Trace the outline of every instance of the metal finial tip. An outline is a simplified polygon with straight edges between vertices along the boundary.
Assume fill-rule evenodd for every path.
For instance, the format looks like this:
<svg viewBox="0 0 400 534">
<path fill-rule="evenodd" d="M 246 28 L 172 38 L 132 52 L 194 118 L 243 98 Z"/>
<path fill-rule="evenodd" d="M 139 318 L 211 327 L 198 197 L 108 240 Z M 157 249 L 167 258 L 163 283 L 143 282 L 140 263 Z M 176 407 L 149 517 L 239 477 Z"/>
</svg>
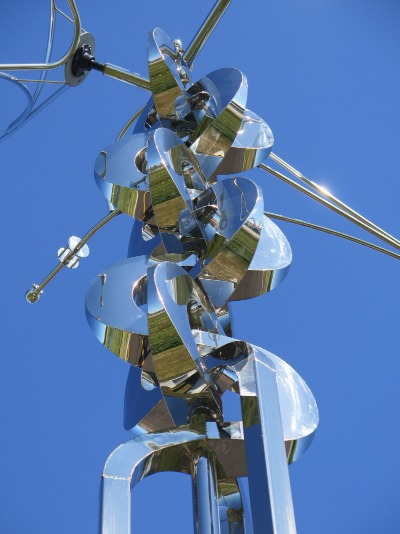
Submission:
<svg viewBox="0 0 400 534">
<path fill-rule="evenodd" d="M 25 297 L 27 301 L 28 302 L 32 304 L 37 303 L 40 299 L 40 297 L 43 292 L 44 291 L 37 292 L 37 288 L 40 287 L 36 284 L 32 284 L 32 288 L 26 292 Z"/>
</svg>

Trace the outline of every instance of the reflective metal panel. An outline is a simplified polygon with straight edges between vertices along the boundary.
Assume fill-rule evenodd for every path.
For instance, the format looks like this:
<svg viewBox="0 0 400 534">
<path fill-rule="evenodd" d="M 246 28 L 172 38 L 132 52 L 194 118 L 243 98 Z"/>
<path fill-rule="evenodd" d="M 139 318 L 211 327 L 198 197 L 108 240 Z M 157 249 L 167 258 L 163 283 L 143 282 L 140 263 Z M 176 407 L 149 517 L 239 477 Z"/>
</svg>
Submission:
<svg viewBox="0 0 400 534">
<path fill-rule="evenodd" d="M 208 323 L 212 325 L 212 316 L 207 310 L 210 305 L 196 287 L 191 277 L 180 267 L 166 261 L 148 272 L 148 307 L 149 337 L 156 374 L 173 419 L 178 424 L 185 424 L 196 410 L 206 411 L 211 418 L 221 419 L 221 404 L 218 392 L 211 379 L 200 365 L 196 363 L 199 354 L 191 331 L 190 324 L 187 320 L 187 310 L 197 304 L 201 307 Z"/>
<path fill-rule="evenodd" d="M 149 357 L 147 317 L 146 301 L 143 297 L 144 287 L 146 280 L 147 267 L 153 263 L 145 256 L 134 258 L 129 258 L 100 273 L 89 288 L 86 299 L 86 315 L 89 323 L 99 341 L 115 354 L 129 363 L 152 370 L 152 363 Z"/>
<path fill-rule="evenodd" d="M 263 202 L 261 190 L 252 182 L 244 177 L 225 180 L 212 186 L 212 195 L 207 191 L 198 197 L 197 206 L 211 204 L 216 208 L 211 219 L 207 222 L 206 230 L 212 237 L 204 254 L 208 261 L 197 277 L 209 295 L 213 303 L 218 307 L 223 306 L 230 297 L 247 272 L 256 252 L 261 232 L 261 225 L 263 218 Z"/>
<path fill-rule="evenodd" d="M 230 301 L 247 299 L 256 297 L 268 292 L 278 286 L 287 276 L 292 259 L 292 251 L 289 243 L 279 227 L 264 215 L 262 222 L 261 231 L 257 248 L 249 267 L 242 280 L 239 284 L 230 298 Z"/>
<path fill-rule="evenodd" d="M 96 183 L 108 201 L 116 208 L 129 215 L 138 219 L 144 219 L 150 208 L 151 202 L 148 188 L 147 169 L 147 155 L 148 135 L 143 133 L 128 136 L 116 141 L 101 151 L 95 162 L 94 174 Z"/>
<path fill-rule="evenodd" d="M 241 126 L 242 120 L 244 115 L 247 97 L 247 80 L 243 73 L 236 69 L 220 69 L 209 74 L 193 85 L 188 91 L 192 98 L 192 105 L 199 125 L 191 134 L 189 138 L 190 147 L 196 156 L 207 178 L 211 177 L 231 147 Z"/>
<path fill-rule="evenodd" d="M 188 73 L 181 61 L 177 48 L 171 40 L 161 28 L 156 28 L 149 34 L 148 49 L 148 61 L 150 84 L 156 110 L 160 119 L 179 119 L 179 115 L 177 112 L 177 101 L 186 102 L 186 96 L 183 81 L 187 84 L 190 81 Z"/>
<path fill-rule="evenodd" d="M 258 353 L 248 359 L 239 375 L 240 390 L 244 432 L 253 524 L 255 532 L 267 532 L 283 534 L 295 533 L 296 531 L 287 462 L 285 451 L 275 368 L 272 360 L 262 353 Z"/>
<path fill-rule="evenodd" d="M 290 245 L 281 231 L 264 213 L 263 191 L 247 177 L 218 177 L 246 171 L 260 164 L 270 154 L 274 136 L 265 121 L 246 108 L 247 78 L 237 69 L 227 68 L 214 71 L 192 85 L 181 42 L 171 40 L 159 27 L 150 32 L 148 51 L 151 97 L 138 118 L 133 135 L 124 137 L 102 151 L 95 165 L 95 180 L 111 205 L 136 219 L 128 254 L 134 256 L 102 272 L 89 289 L 86 302 L 87 318 L 98 339 L 114 353 L 132 365 L 126 389 L 124 425 L 135 437 L 114 451 L 106 463 L 103 476 L 102 532 L 129 533 L 131 528 L 129 490 L 144 477 L 164 470 L 176 470 L 193 476 L 195 524 L 198 533 L 296 534 L 295 524 L 287 464 L 300 457 L 311 442 L 318 423 L 318 412 L 314 398 L 302 378 L 284 361 L 261 348 L 233 337 L 228 301 L 249 299 L 271 291 L 285 278 L 292 260 Z M 233 422 L 226 419 L 223 408 L 228 391 L 240 395 L 240 407 Z M 251 502 L 246 514 L 237 478 L 248 476 Z"/>
<path fill-rule="evenodd" d="M 233 458 L 243 457 L 244 450 L 242 436 L 238 427 L 228 428 L 221 431 L 208 428 L 203 419 L 193 427 L 185 426 L 173 431 L 158 433 L 142 434 L 116 448 L 109 457 L 104 467 L 102 485 L 102 517 L 101 524 L 103 534 L 131 534 L 130 490 L 144 478 L 160 471 L 177 471 L 195 475 L 197 501 L 201 508 L 197 511 L 202 514 L 200 520 L 201 532 L 219 532 L 219 506 L 215 472 L 220 474 L 218 481 L 221 497 L 228 498 L 229 492 L 224 484 L 232 485 L 232 479 L 245 474 L 242 463 L 235 462 Z M 214 458 L 216 463 L 211 465 L 199 459 Z M 212 498 L 211 506 L 207 507 L 207 503 L 201 495 L 206 495 L 206 499 Z M 208 530 L 208 517 L 212 522 L 213 530 Z M 197 479 L 198 471 L 201 476 Z M 232 508 L 237 504 L 231 503 Z"/>
<path fill-rule="evenodd" d="M 234 478 L 230 479 L 226 479 L 223 483 L 219 483 L 218 488 L 220 526 L 221 534 L 251 534 L 251 530 L 245 527 L 244 508 L 242 498 L 242 494 L 239 487 L 238 480 Z"/>
<path fill-rule="evenodd" d="M 226 156 L 221 162 L 216 171 L 216 174 L 234 174 L 249 170 L 257 166 L 267 158 L 271 151 L 274 140 L 272 131 L 264 120 L 250 110 L 246 110 L 242 120 L 242 123 L 234 141 Z"/>
</svg>

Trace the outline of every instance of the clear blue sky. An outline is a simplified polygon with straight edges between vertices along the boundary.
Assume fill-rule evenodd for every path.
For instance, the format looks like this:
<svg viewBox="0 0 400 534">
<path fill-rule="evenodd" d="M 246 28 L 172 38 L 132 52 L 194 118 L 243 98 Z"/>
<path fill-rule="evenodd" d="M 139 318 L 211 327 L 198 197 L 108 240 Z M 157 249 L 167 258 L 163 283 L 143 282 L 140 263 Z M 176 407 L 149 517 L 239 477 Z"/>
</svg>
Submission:
<svg viewBox="0 0 400 534">
<path fill-rule="evenodd" d="M 107 213 L 105 203 L 93 180 L 93 165 L 99 151 L 113 141 L 126 120 L 147 98 L 140 90 L 92 73 L 82 86 L 68 92 L 0 147 L 3 190 L 2 217 L 2 280 L 1 437 L 0 533 L 88 534 L 97 532 L 99 483 L 104 462 L 111 451 L 130 436 L 122 427 L 123 399 L 128 366 L 102 347 L 86 324 L 83 301 L 88 286 L 100 271 L 125 257 L 131 224 L 128 217 L 120 216 L 92 240 L 90 256 L 74 271 L 64 271 L 48 288 L 36 306 L 26 304 L 24 294 L 32 282 L 39 282 L 56 265 L 58 248 L 66 245 L 69 235 L 82 235 Z M 324 234 L 280 223 L 293 248 L 294 262 L 284 283 L 267 296 L 234 305 L 239 337 L 261 346 L 283 358 L 298 371 L 312 389 L 320 410 L 320 425 L 311 449 L 290 470 L 298 534 L 395 534 L 400 532 L 398 485 L 400 461 L 397 453 L 399 389 L 399 263 L 394 259 Z M 394 0 L 235 0 L 195 64 L 194 80 L 219 67 L 238 67 L 249 77 L 249 107 L 267 121 L 275 135 L 274 152 L 399 238 L 400 152 L 400 4 Z M 97 60 L 111 62 L 146 75 L 147 32 L 157 25 L 187 44 L 212 5 L 212 1 L 94 2 L 78 0 L 83 26 L 97 37 Z M 192 532 L 189 480 L 179 476 L 165 477 L 147 479 L 134 492 L 134 525 L 139 533 L 186 534 Z M 0 8 L 0 61 L 40 61 L 46 43 L 47 2 L 25 2 L 3 2 Z M 333 227 L 366 238 L 364 233 L 264 172 L 256 170 L 246 174 L 263 186 L 266 210 Z M 21 101 L 3 82 L 1 90 L 1 128 Z M 66 49 L 69 43 L 61 24 L 57 51 Z"/>
</svg>

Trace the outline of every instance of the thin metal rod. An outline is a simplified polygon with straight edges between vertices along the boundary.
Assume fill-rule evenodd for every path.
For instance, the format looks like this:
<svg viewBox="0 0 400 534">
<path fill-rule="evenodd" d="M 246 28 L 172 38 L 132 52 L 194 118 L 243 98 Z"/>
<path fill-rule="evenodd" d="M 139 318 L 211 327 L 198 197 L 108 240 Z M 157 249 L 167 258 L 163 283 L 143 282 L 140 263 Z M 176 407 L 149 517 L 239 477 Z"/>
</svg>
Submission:
<svg viewBox="0 0 400 534">
<path fill-rule="evenodd" d="M 60 14 L 66 19 L 72 23 L 74 23 L 74 20 L 70 17 L 57 6 L 55 6 L 55 10 Z"/>
<path fill-rule="evenodd" d="M 259 168 L 269 173 L 295 188 L 345 218 L 382 240 L 394 247 L 400 250 L 400 246 L 397 241 L 397 240 L 384 234 L 361 221 L 346 211 L 338 207 L 329 201 L 319 196 L 315 193 L 309 190 L 300 184 L 299 184 L 290 178 L 264 164 L 260 164 Z"/>
<path fill-rule="evenodd" d="M 31 112 L 29 116 L 25 121 L 24 124 L 29 120 L 32 118 L 42 110 L 49 104 L 52 102 L 59 96 L 69 88 L 69 86 L 68 85 L 64 85 L 59 88 L 45 100 L 39 105 L 34 109 Z"/>
<path fill-rule="evenodd" d="M 27 100 L 27 104 L 25 108 L 22 112 L 13 122 L 9 124 L 7 128 L 0 136 L 0 141 L 5 140 L 11 133 L 13 131 L 19 128 L 27 119 L 32 111 L 33 101 L 32 94 L 24 84 L 19 82 L 12 76 L 6 73 L 0 73 L 0 80 L 5 80 L 18 86 L 23 92 Z"/>
<path fill-rule="evenodd" d="M 318 225 L 309 222 L 296 219 L 285 216 L 278 214 L 267 212 L 263 212 L 266 216 L 272 219 L 282 220 L 282 221 L 295 224 L 316 230 L 348 240 L 369 248 L 373 249 L 384 254 L 386 254 L 397 259 L 400 259 L 400 255 L 387 249 L 378 246 L 366 241 L 344 233 Z"/>
<path fill-rule="evenodd" d="M 77 252 L 85 245 L 94 234 L 114 218 L 122 213 L 121 211 L 117 209 L 111 212 L 95 225 L 81 240 L 77 246 L 72 252 L 76 253 Z"/>
<path fill-rule="evenodd" d="M 58 89 L 39 105 L 34 109 L 22 120 L 17 120 L 10 124 L 4 135 L 0 137 L 0 142 L 3 141 L 15 133 L 32 118 L 36 115 L 68 89 L 70 87 L 67 85 L 63 85 Z M 20 85 L 24 88 L 23 84 Z"/>
<path fill-rule="evenodd" d="M 64 81 L 60 81 L 43 79 L 31 79 L 15 78 L 16 81 L 25 83 L 50 84 L 54 84 L 65 85 L 68 84 Z M 35 102 L 37 100 L 37 96 L 36 98 Z"/>
<path fill-rule="evenodd" d="M 183 57 L 189 68 L 193 69 L 193 63 L 204 45 L 231 2 L 231 0 L 217 0 L 217 1 L 189 45 Z"/>
<path fill-rule="evenodd" d="M 48 63 L 50 60 L 53 43 L 54 38 L 55 24 L 56 17 L 55 16 L 55 10 L 56 6 L 55 4 L 55 0 L 51 0 L 50 5 L 50 21 L 49 25 L 48 38 L 44 62 Z M 33 98 L 33 102 L 36 103 L 42 91 L 43 87 L 40 83 L 44 82 L 47 76 L 47 71 L 43 70 L 41 73 L 40 80 L 38 80 L 38 84 L 34 93 Z"/>
<path fill-rule="evenodd" d="M 49 63 L 39 63 L 5 64 L 0 64 L 0 70 L 50 70 L 58 67 L 66 63 L 69 59 L 75 52 L 80 38 L 81 30 L 81 23 L 78 11 L 74 0 L 68 0 L 69 5 L 72 13 L 75 27 L 73 39 L 72 43 L 67 53 L 59 60 L 55 62 Z"/>
<path fill-rule="evenodd" d="M 145 105 L 144 105 L 129 119 L 120 132 L 117 137 L 117 140 L 122 138 L 126 133 L 132 124 L 133 124 L 143 111 L 145 107 Z"/>
<path fill-rule="evenodd" d="M 102 69 L 102 73 L 106 76 L 131 84 L 146 90 L 151 91 L 150 81 L 146 78 L 136 73 L 130 71 L 121 67 L 106 63 Z"/>
<path fill-rule="evenodd" d="M 269 155 L 272 159 L 294 175 L 301 181 L 319 193 L 320 195 L 358 219 L 362 222 L 379 232 L 394 240 L 400 247 L 400 241 L 392 236 L 387 232 L 354 210 L 349 206 L 341 201 L 324 188 L 306 177 L 278 156 L 272 153 Z"/>
<path fill-rule="evenodd" d="M 63 11 L 57 6 L 55 6 L 55 10 L 59 13 L 66 19 L 70 22 L 74 24 L 74 20 L 70 17 Z M 86 31 L 82 26 L 81 29 L 81 33 L 86 33 Z"/>
<path fill-rule="evenodd" d="M 114 210 L 100 221 L 80 240 L 76 247 L 69 252 L 65 257 L 50 273 L 39 285 L 33 285 L 33 289 L 27 292 L 27 300 L 32 303 L 36 303 L 40 296 L 40 294 L 44 288 L 58 273 L 62 268 L 68 264 L 81 249 L 90 239 L 93 235 L 110 221 L 118 215 L 121 214 L 121 210 Z"/>
</svg>

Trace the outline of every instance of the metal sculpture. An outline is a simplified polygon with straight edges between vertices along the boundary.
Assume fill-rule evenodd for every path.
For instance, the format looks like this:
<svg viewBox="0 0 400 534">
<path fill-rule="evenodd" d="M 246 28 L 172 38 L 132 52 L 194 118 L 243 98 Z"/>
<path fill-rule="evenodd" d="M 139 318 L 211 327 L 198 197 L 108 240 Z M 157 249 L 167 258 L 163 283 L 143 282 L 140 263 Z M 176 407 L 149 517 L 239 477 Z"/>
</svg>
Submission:
<svg viewBox="0 0 400 534">
<path fill-rule="evenodd" d="M 311 188 L 319 190 L 329 200 L 318 200 L 399 249 L 398 241 L 330 195 L 272 153 L 273 135 L 265 121 L 246 107 L 247 79 L 238 69 L 219 69 L 193 83 L 190 77 L 194 59 L 229 3 L 218 2 L 186 52 L 179 41 L 172 41 L 159 27 L 150 32 L 148 47 L 149 79 L 95 62 L 93 38 L 78 31 L 66 63 L 66 78 L 70 85 L 78 85 L 92 68 L 152 91 L 149 101 L 128 123 L 117 140 L 100 152 L 95 164 L 95 181 L 108 202 L 111 213 L 82 239 L 74 237 L 57 253 L 61 264 L 41 283 L 28 290 L 27 301 L 37 302 L 44 287 L 63 266 L 74 268 L 89 252 L 86 242 L 100 227 L 122 212 L 135 220 L 129 258 L 101 272 L 89 288 L 86 301 L 86 317 L 98 340 L 117 356 L 142 371 L 129 373 L 124 424 L 135 436 L 112 452 L 104 467 L 102 489 L 102 531 L 109 534 L 131 532 L 130 491 L 143 478 L 161 471 L 179 471 L 192 476 L 196 524 L 198 533 L 265 533 L 288 534 L 296 531 L 287 465 L 308 449 L 318 424 L 318 412 L 312 393 L 298 374 L 283 360 L 261 348 L 234 337 L 228 303 L 260 296 L 275 288 L 286 277 L 292 258 L 289 242 L 264 211 L 262 190 L 248 178 L 237 175 L 259 166 L 285 180 L 291 180 L 262 163 L 270 156 Z M 224 418 L 224 394 L 229 390 L 239 395 L 241 409 L 235 422 Z M 245 508 L 239 477 L 248 476 L 251 510 Z M 125 134 L 136 119 L 132 135 Z M 17 122 L 7 132 L 15 131 Z"/>
<path fill-rule="evenodd" d="M 253 168 L 268 156 L 274 139 L 266 123 L 246 108 L 247 84 L 245 76 L 236 69 L 218 69 L 194 84 L 177 48 L 161 29 L 155 29 L 149 36 L 149 77 L 153 95 L 139 118 L 133 134 L 117 141 L 100 152 L 95 165 L 95 180 L 109 202 L 117 209 L 143 222 L 142 233 L 152 251 L 144 256 L 139 238 L 133 249 L 134 256 L 102 272 L 89 288 L 86 303 L 88 321 L 99 340 L 117 356 L 142 369 L 140 406 L 146 405 L 147 388 L 158 390 L 148 412 L 128 417 L 135 437 L 112 453 L 103 472 L 103 532 L 130 532 L 130 487 L 152 472 L 165 469 L 185 472 L 193 475 L 198 532 L 219 532 L 220 514 L 226 532 L 244 532 L 244 518 L 237 478 L 249 474 L 254 532 L 295 532 L 295 527 L 287 465 L 307 448 L 318 422 L 316 403 L 304 382 L 287 364 L 264 350 L 233 337 L 227 302 L 255 297 L 271 290 L 285 277 L 292 258 L 288 242 L 276 225 L 264 215 L 262 191 L 250 179 L 226 176 Z M 228 389 L 240 394 L 242 413 L 237 422 L 224 419 L 223 395 Z M 236 494 L 234 512 L 219 513 L 219 506 L 226 508 L 225 484 L 231 484 Z M 136 410 L 127 399 L 127 412 Z"/>
</svg>

